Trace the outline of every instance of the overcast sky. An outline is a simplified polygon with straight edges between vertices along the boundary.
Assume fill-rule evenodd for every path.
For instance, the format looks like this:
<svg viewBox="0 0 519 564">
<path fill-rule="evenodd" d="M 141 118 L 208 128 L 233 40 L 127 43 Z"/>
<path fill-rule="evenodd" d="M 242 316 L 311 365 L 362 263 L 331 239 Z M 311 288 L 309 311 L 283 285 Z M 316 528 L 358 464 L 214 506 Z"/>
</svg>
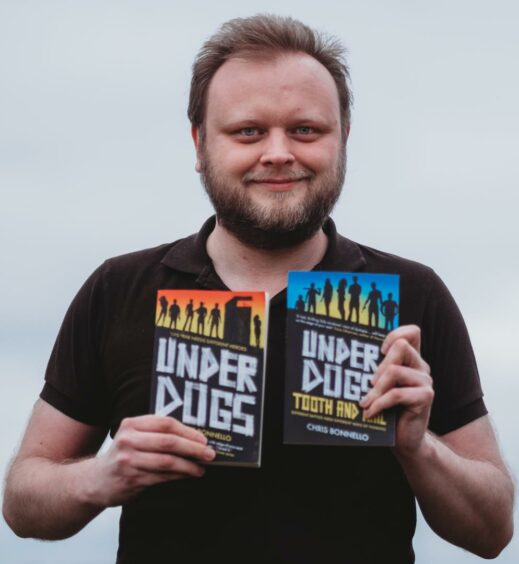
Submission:
<svg viewBox="0 0 519 564">
<path fill-rule="evenodd" d="M 186 112 L 191 65 L 200 44 L 226 19 L 267 11 L 292 16 L 341 38 L 347 47 L 355 100 L 344 194 L 333 215 L 340 231 L 349 238 L 432 266 L 449 286 L 465 317 L 477 356 L 487 405 L 497 428 L 504 453 L 515 474 L 519 469 L 517 398 L 519 394 L 517 331 L 518 307 L 519 112 L 518 39 L 519 5 L 513 0 L 390 1 L 356 0 L 306 2 L 289 0 L 190 2 L 150 0 L 0 0 L 0 258 L 3 272 L 0 281 L 0 391 L 4 406 L 0 415 L 0 469 L 2 473 L 19 440 L 32 405 L 40 390 L 47 359 L 65 310 L 82 282 L 106 257 L 174 240 L 197 230 L 211 209 L 199 185 Z M 0 523 L 0 545 L 10 564 L 34 563 L 101 564 L 115 561 L 118 509 L 108 511 L 74 538 L 57 544 L 20 540 Z M 441 541 L 420 520 L 415 541 L 418 563 L 472 563 L 479 559 Z M 519 542 L 515 539 L 497 560 L 501 564 L 518 562 Z"/>
</svg>

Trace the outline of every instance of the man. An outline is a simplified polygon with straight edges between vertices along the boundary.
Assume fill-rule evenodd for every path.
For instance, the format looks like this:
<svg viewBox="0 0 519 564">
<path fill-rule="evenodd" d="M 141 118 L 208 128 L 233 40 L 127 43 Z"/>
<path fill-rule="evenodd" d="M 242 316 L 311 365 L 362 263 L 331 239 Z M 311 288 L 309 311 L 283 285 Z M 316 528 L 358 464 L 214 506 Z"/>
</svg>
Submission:
<svg viewBox="0 0 519 564">
<path fill-rule="evenodd" d="M 360 316 L 359 311 L 360 307 L 360 303 L 361 287 L 358 283 L 358 277 L 354 275 L 353 280 L 353 284 L 350 285 L 349 292 L 350 296 L 349 311 L 348 321 L 352 321 L 352 315 L 354 311 L 356 314 L 356 322 L 359 323 L 360 321 Z"/>
<path fill-rule="evenodd" d="M 3 514 L 18 535 L 52 539 L 69 537 L 108 506 L 122 505 L 118 562 L 204 562 L 222 557 L 226 562 L 414 562 L 412 538 L 415 527 L 415 495 L 431 527 L 444 538 L 484 557 L 496 557 L 512 536 L 513 484 L 500 455 L 486 411 L 468 335 L 459 312 L 448 291 L 431 269 L 360 245 L 339 236 L 328 216 L 340 193 L 344 177 L 350 98 L 340 44 L 325 40 L 303 24 L 285 17 L 260 16 L 228 22 L 205 44 L 194 65 L 189 109 L 198 170 L 217 213 L 197 234 L 174 243 L 108 260 L 92 274 L 71 304 L 50 359 L 44 387 L 7 480 Z M 399 272 L 401 278 L 400 327 L 389 335 L 383 346 L 385 357 L 373 378 L 374 387 L 362 403 L 367 418 L 395 405 L 399 408 L 395 449 L 313 447 L 282 444 L 285 290 L 288 270 Z M 171 418 L 148 415 L 155 294 L 158 288 L 264 290 L 271 294 L 262 467 L 258 470 L 209 466 L 214 455 L 202 435 Z M 106 454 L 94 456 L 109 429 L 114 439 Z"/>
<path fill-rule="evenodd" d="M 382 296 L 380 291 L 376 289 L 376 284 L 372 282 L 371 287 L 372 289 L 368 295 L 368 297 L 364 305 L 363 309 L 364 311 L 369 304 L 368 315 L 368 325 L 370 326 L 379 327 L 378 319 L 379 317 L 379 303 L 382 304 Z"/>
</svg>

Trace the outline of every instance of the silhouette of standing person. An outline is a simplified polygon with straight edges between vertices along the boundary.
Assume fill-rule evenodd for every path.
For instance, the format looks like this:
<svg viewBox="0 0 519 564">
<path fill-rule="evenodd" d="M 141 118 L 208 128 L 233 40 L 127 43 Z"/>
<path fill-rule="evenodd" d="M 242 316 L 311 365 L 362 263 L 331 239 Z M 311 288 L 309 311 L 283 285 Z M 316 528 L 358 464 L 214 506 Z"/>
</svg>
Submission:
<svg viewBox="0 0 519 564">
<path fill-rule="evenodd" d="M 298 299 L 296 302 L 295 307 L 296 311 L 301 312 L 301 313 L 305 311 L 305 303 L 303 299 L 302 295 L 299 295 Z"/>
<path fill-rule="evenodd" d="M 324 285 L 323 290 L 322 299 L 325 305 L 326 314 L 329 318 L 330 312 L 330 304 L 332 300 L 333 296 L 333 287 L 329 278 L 327 278 Z"/>
<path fill-rule="evenodd" d="M 177 299 L 174 299 L 172 304 L 169 309 L 170 323 L 170 328 L 173 327 L 176 329 L 177 320 L 180 321 L 180 308 L 177 303 Z"/>
<path fill-rule="evenodd" d="M 187 327 L 187 331 L 191 331 L 191 330 L 193 319 L 194 310 L 193 299 L 190 299 L 189 303 L 186 306 L 185 312 L 186 314 L 186 319 L 182 330 L 186 330 L 186 326 Z"/>
<path fill-rule="evenodd" d="M 369 304 L 368 315 L 368 324 L 370 327 L 373 326 L 378 328 L 379 310 L 379 301 L 382 305 L 382 296 L 380 291 L 376 289 L 376 283 L 371 284 L 372 289 L 369 294 L 365 304 L 364 303 L 363 311 Z M 372 318 L 374 318 L 374 324 L 372 324 Z"/>
<path fill-rule="evenodd" d="M 388 293 L 388 299 L 382 303 L 381 308 L 381 312 L 385 319 L 385 329 L 389 331 L 394 329 L 394 319 L 399 310 L 397 302 L 392 299 L 392 293 Z"/>
<path fill-rule="evenodd" d="M 253 319 L 254 325 L 254 331 L 256 344 L 256 348 L 260 346 L 261 326 L 261 320 L 258 314 L 256 314 Z"/>
<path fill-rule="evenodd" d="M 338 308 L 340 316 L 343 321 L 345 320 L 345 303 L 346 295 L 347 279 L 340 279 L 338 283 L 337 290 L 337 294 Z"/>
<path fill-rule="evenodd" d="M 217 302 L 210 312 L 210 336 L 213 336 L 213 328 L 215 329 L 216 337 L 219 338 L 219 326 L 221 319 L 221 312 L 219 308 L 219 304 Z"/>
<path fill-rule="evenodd" d="M 199 334 L 203 334 L 205 329 L 205 318 L 207 313 L 207 309 L 204 305 L 204 302 L 200 302 L 200 303 L 199 307 L 195 310 L 195 313 L 197 313 L 197 333 Z"/>
<path fill-rule="evenodd" d="M 316 313 L 316 300 L 317 296 L 321 294 L 321 289 L 315 288 L 315 284 L 311 283 L 309 288 L 305 288 L 307 291 L 306 298 L 307 308 L 307 312 L 311 312 Z"/>
<path fill-rule="evenodd" d="M 166 321 L 167 311 L 168 313 L 168 301 L 166 297 L 162 295 L 159 299 L 160 307 L 160 313 L 159 317 L 157 321 L 157 325 L 159 325 L 161 320 Z"/>
<path fill-rule="evenodd" d="M 359 313 L 360 303 L 361 287 L 358 283 L 358 277 L 354 275 L 353 279 L 354 283 L 350 285 L 350 287 L 348 291 L 350 296 L 348 321 L 352 321 L 353 311 L 357 312 L 356 313 L 356 323 L 359 323 Z"/>
</svg>

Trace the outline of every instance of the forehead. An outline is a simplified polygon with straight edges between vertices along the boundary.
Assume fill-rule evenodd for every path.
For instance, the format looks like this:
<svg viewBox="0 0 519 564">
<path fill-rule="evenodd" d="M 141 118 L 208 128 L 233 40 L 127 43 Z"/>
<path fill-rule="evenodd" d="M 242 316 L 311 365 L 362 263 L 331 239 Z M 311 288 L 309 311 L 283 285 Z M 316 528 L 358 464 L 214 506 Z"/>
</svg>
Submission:
<svg viewBox="0 0 519 564">
<path fill-rule="evenodd" d="M 331 75 L 323 65 L 311 56 L 303 53 L 283 53 L 265 57 L 255 57 L 237 56 L 225 62 L 218 70 L 212 79 L 208 90 L 206 112 L 206 124 L 223 122 L 231 120 L 280 119 L 315 118 L 338 124 L 340 117 L 339 101 L 336 85 Z"/>
</svg>

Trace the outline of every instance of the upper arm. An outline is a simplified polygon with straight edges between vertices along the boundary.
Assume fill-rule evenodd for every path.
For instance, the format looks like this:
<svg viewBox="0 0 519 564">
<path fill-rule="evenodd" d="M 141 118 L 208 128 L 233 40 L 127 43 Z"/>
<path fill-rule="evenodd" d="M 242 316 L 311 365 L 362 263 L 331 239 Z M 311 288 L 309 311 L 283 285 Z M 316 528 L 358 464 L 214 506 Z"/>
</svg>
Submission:
<svg viewBox="0 0 519 564">
<path fill-rule="evenodd" d="M 15 462 L 30 457 L 41 457 L 56 461 L 61 461 L 78 458 L 96 453 L 99 449 L 107 433 L 106 429 L 85 424 L 69 417 L 42 399 L 38 399 L 35 404 L 18 452 Z"/>
<path fill-rule="evenodd" d="M 440 440 L 458 454 L 466 458 L 483 461 L 491 463 L 503 471 L 508 475 L 509 473 L 505 463 L 501 455 L 496 436 L 490 419 L 488 415 L 484 415 L 455 430 L 441 436 Z"/>
</svg>

